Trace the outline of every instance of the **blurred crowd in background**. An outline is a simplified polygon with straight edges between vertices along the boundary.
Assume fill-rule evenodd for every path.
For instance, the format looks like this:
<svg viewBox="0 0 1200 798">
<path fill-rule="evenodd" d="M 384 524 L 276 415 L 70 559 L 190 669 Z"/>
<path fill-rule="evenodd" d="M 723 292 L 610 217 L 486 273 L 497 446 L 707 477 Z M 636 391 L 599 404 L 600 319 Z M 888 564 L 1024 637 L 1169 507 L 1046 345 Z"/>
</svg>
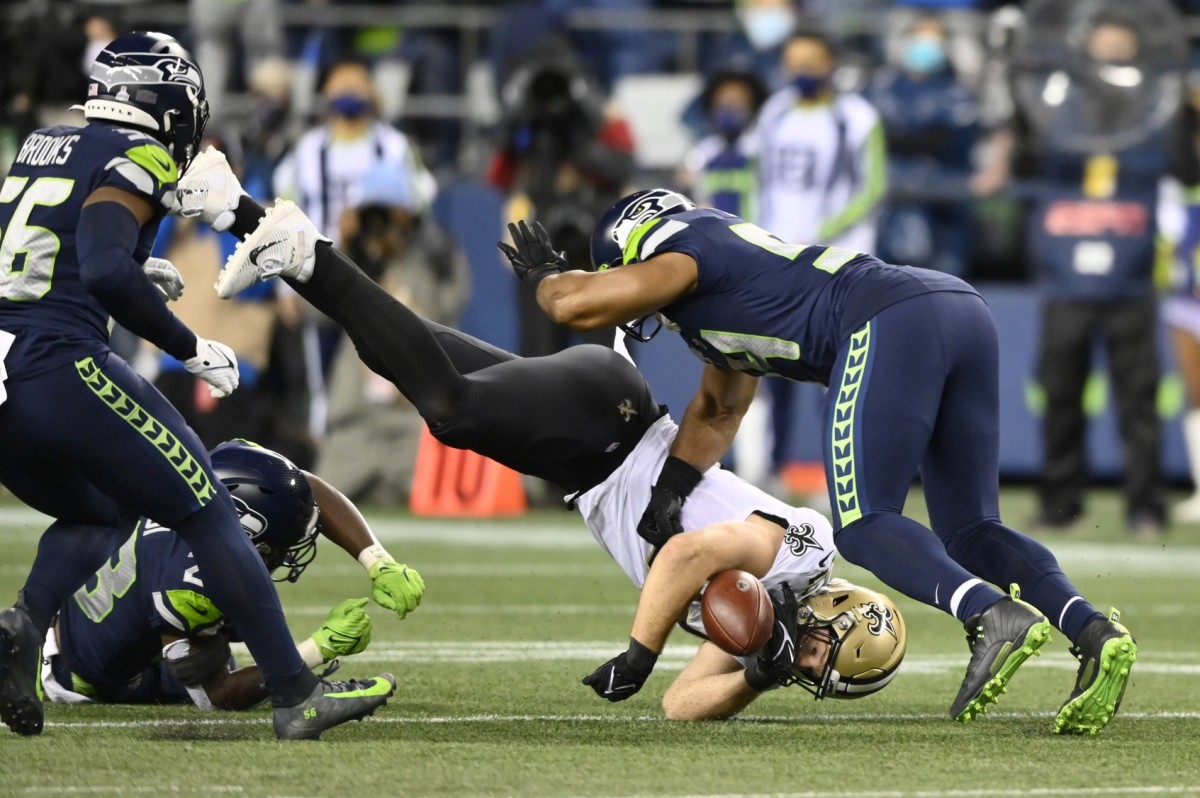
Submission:
<svg viewBox="0 0 1200 798">
<path fill-rule="evenodd" d="M 1046 405 L 1046 462 L 1038 523 L 1060 527 L 1079 515 L 1086 480 L 1081 404 L 1094 340 L 1108 348 L 1125 456 L 1130 530 L 1157 530 L 1168 520 L 1157 457 L 1161 435 L 1156 413 L 1158 294 L 1174 288 L 1172 304 L 1163 308 L 1192 397 L 1200 397 L 1200 326 L 1191 289 L 1195 229 L 1191 187 L 1200 185 L 1195 138 L 1197 93 L 1188 34 L 1200 31 L 1200 0 L 1034 0 L 542 0 L 535 2 L 312 0 L 23 1 L 0 8 L 0 170 L 24 135 L 42 125 L 79 121 L 67 108 L 83 98 L 86 65 L 117 32 L 133 28 L 165 30 L 191 47 L 203 70 L 213 114 L 210 137 L 229 157 L 253 196 L 293 198 L 365 270 L 421 314 L 454 325 L 471 291 L 471 265 L 431 212 L 441 185 L 478 180 L 504 195 L 507 219 L 537 218 L 572 262 L 586 268 L 591 227 L 603 210 L 633 187 L 665 182 L 702 202 L 738 214 L 785 240 L 844 247 L 981 281 L 1039 282 L 1046 298 L 1039 377 Z M 234 344 L 243 365 L 242 390 L 218 404 L 173 360 L 142 351 L 136 361 L 182 409 L 207 443 L 238 435 L 261 440 L 329 479 L 358 502 L 399 503 L 405 501 L 420 420 L 393 386 L 365 369 L 345 341 L 284 287 L 266 284 L 223 304 L 207 291 L 189 291 L 176 311 L 198 332 Z M 191 286 L 206 286 L 235 242 L 180 220 L 167 220 L 154 253 L 174 261 Z M 521 354 L 545 354 L 580 340 L 549 323 L 525 292 L 518 292 Z M 739 463 L 755 481 L 769 485 L 783 455 L 750 448 Z M 1200 411 L 1191 411 L 1185 425 L 1200 473 Z M 789 384 L 769 379 L 768 405 L 787 409 Z M 786 441 L 790 414 L 776 411 L 774 441 Z M 1200 498 L 1181 509 L 1200 520 Z"/>
</svg>

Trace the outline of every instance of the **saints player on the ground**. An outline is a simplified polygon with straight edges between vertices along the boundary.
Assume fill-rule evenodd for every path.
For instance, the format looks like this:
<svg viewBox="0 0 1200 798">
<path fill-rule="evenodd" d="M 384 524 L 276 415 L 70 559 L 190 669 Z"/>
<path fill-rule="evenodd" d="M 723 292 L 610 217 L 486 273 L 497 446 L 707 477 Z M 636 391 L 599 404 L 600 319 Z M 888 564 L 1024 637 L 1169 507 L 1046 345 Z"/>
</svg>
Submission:
<svg viewBox="0 0 1200 798">
<path fill-rule="evenodd" d="M 659 545 L 681 530 L 680 509 L 706 469 L 727 451 L 762 374 L 830 385 L 825 412 L 825 465 L 839 552 L 896 589 L 958 618 L 967 629 L 972 656 L 950 716 L 967 723 L 995 701 L 1017 669 L 1048 640 L 1051 621 L 1073 641 L 1081 663 L 1075 688 L 1055 719 L 1055 731 L 1095 733 L 1112 720 L 1138 649 L 1129 631 L 1085 601 L 1044 545 L 1000 523 L 998 498 L 998 346 L 994 323 L 983 301 L 969 284 L 943 273 L 886 264 L 869 255 L 844 249 L 786 243 L 741 218 L 696 206 L 676 192 L 656 188 L 624 197 L 601 219 L 592 237 L 594 272 L 571 271 L 540 226 L 510 226 L 516 248 L 501 245 L 519 277 L 536 291 L 538 302 L 553 320 L 581 329 L 634 322 L 657 312 L 708 365 L 639 522 L 639 534 Z M 902 515 L 907 494 L 919 468 L 934 531 Z M 992 586 L 1014 585 L 1011 599 Z M 1018 601 L 1017 585 L 1033 606 Z"/>
<path fill-rule="evenodd" d="M 200 570 L 185 542 L 170 530 L 143 518 L 106 565 L 64 604 L 43 652 L 43 684 L 48 700 L 63 703 L 174 703 L 191 699 L 199 708 L 242 709 L 266 699 L 257 667 L 231 670 L 229 641 L 234 630 L 206 592 L 207 574 Z M 334 541 L 368 569 L 376 602 L 403 617 L 419 604 L 424 584 L 417 572 L 396 562 L 378 542 L 352 502 L 323 480 L 303 471 L 273 451 L 242 441 L 229 441 L 210 452 L 214 472 L 231 493 L 246 534 L 278 581 L 295 582 L 315 557 L 318 533 Z M 318 630 L 297 647 L 308 666 L 316 668 L 339 656 L 360 653 L 370 641 L 371 621 L 364 609 L 366 598 L 346 600 L 335 607 Z"/>
<path fill-rule="evenodd" d="M 773 592 L 777 620 L 774 638 L 757 657 L 740 662 L 708 642 L 668 692 L 663 708 L 671 718 L 727 717 L 776 684 L 806 683 L 817 695 L 858 696 L 879 689 L 889 681 L 904 654 L 903 626 L 892 603 L 877 593 L 845 585 L 824 589 L 834 555 L 828 522 L 814 512 L 790 507 L 717 467 L 697 487 L 700 498 L 685 509 L 687 526 L 697 531 L 668 543 L 648 568 L 651 547 L 636 535 L 634 512 L 648 497 L 650 480 L 666 456 L 677 427 L 655 402 L 643 377 L 629 361 L 604 346 L 576 346 L 547 357 L 523 358 L 419 317 L 380 288 L 318 234 L 310 221 L 291 203 L 279 203 L 268 215 L 241 192 L 222 155 L 210 148 L 179 183 L 182 211 L 245 238 L 224 272 L 217 290 L 226 297 L 255 280 L 280 274 L 304 297 L 344 327 L 367 366 L 394 382 L 423 415 L 434 435 L 446 444 L 483 453 L 514 469 L 547 479 L 572 494 L 594 536 L 643 592 L 629 650 L 603 665 L 584 681 L 603 697 L 620 701 L 634 694 L 649 675 L 668 632 L 709 576 L 737 567 L 761 576 Z M 873 624 L 863 619 L 892 613 L 895 625 Z"/>
<path fill-rule="evenodd" d="M 40 647 L 56 610 L 98 569 L 141 516 L 172 528 L 186 541 L 206 573 L 208 593 L 236 625 L 258 664 L 273 700 L 275 733 L 281 738 L 316 738 L 325 729 L 375 711 L 395 688 L 388 674 L 359 683 L 320 682 L 297 653 L 264 564 L 247 542 L 228 491 L 215 479 L 204 447 L 170 404 L 108 348 L 109 318 L 172 355 L 222 397 L 237 387 L 237 363 L 230 348 L 198 337 L 169 311 L 143 267 L 163 214 L 172 201 L 177 174 L 195 154 L 209 115 L 201 74 L 194 60 L 174 39 L 154 32 L 122 35 L 104 48 L 91 68 L 83 111 L 87 125 L 43 128 L 23 140 L 0 193 L 0 482 L 25 503 L 56 520 L 40 538 L 38 553 L 15 606 L 0 612 L 0 717 L 15 733 L 40 734 L 45 716 L 36 686 Z"/>
</svg>

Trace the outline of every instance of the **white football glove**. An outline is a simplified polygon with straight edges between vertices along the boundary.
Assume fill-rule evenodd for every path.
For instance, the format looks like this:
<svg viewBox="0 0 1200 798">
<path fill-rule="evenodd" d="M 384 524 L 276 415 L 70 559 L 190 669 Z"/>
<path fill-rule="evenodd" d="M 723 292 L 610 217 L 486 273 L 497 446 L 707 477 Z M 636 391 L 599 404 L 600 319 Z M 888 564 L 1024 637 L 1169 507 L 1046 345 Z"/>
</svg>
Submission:
<svg viewBox="0 0 1200 798">
<path fill-rule="evenodd" d="M 194 159 L 185 173 L 179 178 L 175 192 L 177 203 L 174 211 L 185 218 L 198 218 L 220 233 L 228 230 L 234 222 L 234 212 L 244 192 L 238 179 L 231 170 L 224 154 L 210 145 Z"/>
<path fill-rule="evenodd" d="M 185 287 L 184 280 L 175 266 L 169 260 L 153 257 L 149 257 L 143 264 L 143 270 L 166 301 L 172 301 L 180 299 Z"/>
<path fill-rule="evenodd" d="M 183 361 L 183 366 L 191 373 L 209 384 L 211 396 L 218 398 L 226 397 L 237 388 L 239 380 L 237 359 L 232 349 L 224 344 L 197 336 L 196 356 Z"/>
</svg>

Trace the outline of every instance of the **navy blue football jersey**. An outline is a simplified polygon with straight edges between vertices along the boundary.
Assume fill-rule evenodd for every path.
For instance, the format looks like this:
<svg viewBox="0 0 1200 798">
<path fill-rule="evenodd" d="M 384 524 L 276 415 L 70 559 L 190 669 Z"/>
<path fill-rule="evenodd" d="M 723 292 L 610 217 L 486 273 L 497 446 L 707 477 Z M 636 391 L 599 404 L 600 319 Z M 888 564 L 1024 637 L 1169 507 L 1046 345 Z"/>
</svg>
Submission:
<svg viewBox="0 0 1200 798">
<path fill-rule="evenodd" d="M 693 352 L 705 362 L 759 376 L 774 374 L 791 379 L 827 384 L 841 342 L 879 311 L 903 299 L 934 291 L 975 292 L 966 282 L 940 272 L 886 264 L 869 255 L 844 249 L 786 243 L 746 220 L 714 209 L 697 209 L 648 221 L 631 233 L 624 252 L 624 262 L 643 261 L 668 251 L 690 255 L 699 264 L 696 290 L 662 309 L 660 314 L 677 327 Z"/>
<path fill-rule="evenodd" d="M 160 658 L 163 634 L 178 638 L 198 638 L 215 633 L 224 620 L 223 614 L 205 594 L 205 588 L 191 552 L 178 533 L 143 519 L 130 537 L 109 560 L 59 611 L 60 646 L 70 671 L 101 693 L 123 687 Z"/>
<path fill-rule="evenodd" d="M 61 126 L 41 129 L 26 137 L 0 190 L 0 329 L 16 334 L 17 339 L 5 362 L 10 379 L 21 379 L 105 350 L 108 344 L 108 315 L 82 285 L 76 247 L 76 229 L 83 203 L 98 187 L 112 187 L 146 198 L 154 208 L 165 210 L 164 197 L 174 187 L 179 172 L 168 151 L 148 134 L 100 123 L 91 123 L 83 127 Z M 134 257 L 141 263 L 150 254 L 161 214 L 142 228 Z"/>
</svg>

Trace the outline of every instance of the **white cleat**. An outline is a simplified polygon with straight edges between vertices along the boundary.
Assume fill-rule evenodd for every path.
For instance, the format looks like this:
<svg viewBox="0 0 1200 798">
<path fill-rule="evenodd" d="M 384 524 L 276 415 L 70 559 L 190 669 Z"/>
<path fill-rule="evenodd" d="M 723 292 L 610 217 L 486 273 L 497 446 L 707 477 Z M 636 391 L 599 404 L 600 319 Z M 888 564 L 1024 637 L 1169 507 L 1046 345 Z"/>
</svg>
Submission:
<svg viewBox="0 0 1200 798">
<path fill-rule="evenodd" d="M 315 267 L 315 247 L 317 242 L 330 240 L 318 232 L 309 218 L 292 201 L 279 200 L 265 215 L 254 232 L 239 244 L 227 263 L 216 285 L 218 295 L 225 300 L 255 283 L 280 276 L 307 282 Z"/>
<path fill-rule="evenodd" d="M 176 190 L 179 215 L 185 218 L 198 218 L 220 233 L 228 230 L 234 222 L 234 212 L 244 192 L 238 179 L 230 167 L 224 154 L 210 145 L 193 160 L 185 174 L 180 177 Z"/>
</svg>

